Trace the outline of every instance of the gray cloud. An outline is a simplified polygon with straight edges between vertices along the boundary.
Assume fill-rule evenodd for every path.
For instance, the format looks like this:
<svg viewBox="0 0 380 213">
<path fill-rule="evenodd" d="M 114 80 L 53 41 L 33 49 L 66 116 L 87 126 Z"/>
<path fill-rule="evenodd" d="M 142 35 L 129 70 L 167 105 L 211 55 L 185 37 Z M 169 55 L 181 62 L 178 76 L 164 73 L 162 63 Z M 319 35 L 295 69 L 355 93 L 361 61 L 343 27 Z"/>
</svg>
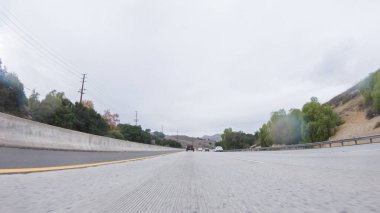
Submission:
<svg viewBox="0 0 380 213">
<path fill-rule="evenodd" d="M 140 112 L 141 123 L 144 127 L 159 130 L 163 124 L 169 134 L 179 129 L 180 133 L 194 135 L 210 134 L 223 131 L 225 127 L 254 132 L 268 119 L 271 111 L 299 107 L 312 96 L 318 96 L 321 101 L 326 101 L 347 88 L 379 67 L 380 29 L 378 24 L 380 3 L 376 1 L 305 1 L 298 0 L 286 1 L 199 1 L 115 1 L 52 1 L 42 0 L 20 1 L 2 0 L 0 6 L 10 12 L 33 33 L 34 37 L 48 46 L 76 67 L 76 73 L 88 73 L 87 91 L 86 98 L 93 100 L 98 111 L 109 109 L 120 114 L 122 122 L 132 122 L 135 109 Z M 73 101 L 78 100 L 79 76 L 70 73 L 26 43 L 6 24 L 0 21 L 0 56 L 11 71 L 16 72 L 28 88 L 34 88 L 44 94 L 53 89 L 64 91 Z M 4 19 L 4 12 L 0 12 L 0 18 Z"/>
</svg>

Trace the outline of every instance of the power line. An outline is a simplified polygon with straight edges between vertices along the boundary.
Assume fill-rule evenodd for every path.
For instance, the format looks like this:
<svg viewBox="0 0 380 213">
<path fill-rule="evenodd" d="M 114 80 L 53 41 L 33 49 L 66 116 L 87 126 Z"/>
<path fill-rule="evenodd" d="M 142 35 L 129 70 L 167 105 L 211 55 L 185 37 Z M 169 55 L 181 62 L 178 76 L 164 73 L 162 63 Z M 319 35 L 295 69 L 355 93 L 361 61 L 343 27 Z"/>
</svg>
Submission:
<svg viewBox="0 0 380 213">
<path fill-rule="evenodd" d="M 38 53 L 42 58 L 46 60 L 49 59 L 54 59 L 49 61 L 61 68 L 64 68 L 62 67 L 61 63 L 57 62 L 48 52 L 44 51 L 43 47 L 37 43 L 36 39 L 30 37 L 25 30 L 24 30 L 15 23 L 10 17 L 6 16 L 3 11 L 0 10 L 0 13 L 8 19 L 8 21 L 5 20 L 5 19 L 0 16 L 0 21 L 4 23 L 11 31 L 17 35 L 16 37 L 12 37 L 12 39 L 14 38 L 18 38 L 24 43 L 28 46 L 36 50 L 37 51 L 33 53 Z M 75 73 L 71 72 L 66 68 L 63 69 L 70 72 L 68 73 L 71 74 L 77 77 Z M 68 79 L 68 75 L 62 75 L 63 77 Z"/>
<path fill-rule="evenodd" d="M 42 58 L 46 60 L 44 60 L 41 61 L 44 65 L 49 67 L 49 69 L 54 70 L 56 70 L 57 65 L 49 63 L 46 59 L 42 54 L 37 51 L 38 52 L 34 52 L 33 56 L 40 58 Z M 68 77 L 71 77 L 67 75 L 60 72 L 55 73 L 58 75 L 59 75 L 61 81 L 63 79 L 67 81 L 67 83 L 71 85 L 71 86 L 75 86 L 76 84 L 72 83 L 75 81 L 71 78 Z M 12 37 L 9 38 L 15 41 L 17 37 L 12 36 Z M 39 69 L 34 70 L 40 73 L 40 69 Z M 21 44 L 17 43 L 15 44 L 21 47 Z M 77 82 L 76 80 L 75 82 Z M 34 85 L 33 87 L 35 87 Z"/>
<path fill-rule="evenodd" d="M 24 28 L 27 28 L 13 15 L 7 10 L 7 13 L 11 15 L 8 16 L 6 13 L 6 9 L 0 5 L 0 12 L 3 16 L 3 19 L 0 15 L 0 20 L 14 33 L 15 33 L 20 40 L 30 47 L 34 49 L 45 59 L 51 59 L 50 62 L 52 62 L 60 68 L 71 74 L 76 77 L 79 75 L 73 65 L 65 61 L 65 59 L 47 46 L 34 37 L 32 33 Z M 102 93 L 97 90 L 101 95 L 102 97 L 106 97 Z M 61 75 L 65 78 L 69 77 L 66 75 Z M 17 21 L 12 20 L 13 17 Z M 10 16 L 13 16 L 12 19 Z"/>
<path fill-rule="evenodd" d="M 37 39 L 35 35 L 28 30 L 27 29 L 18 19 L 17 17 L 4 7 L 0 5 L 0 13 L 15 27 L 13 30 L 15 29 L 25 36 L 27 36 L 23 38 L 28 41 L 30 43 L 35 47 L 41 48 L 43 50 L 52 58 L 58 63 L 63 66 L 64 66 L 67 71 L 76 76 L 80 76 L 80 74 L 74 66 L 66 60 L 55 51 L 50 48 L 43 42 Z M 7 26 L 12 27 L 2 18 L 0 18 Z M 16 32 L 16 34 L 21 35 Z"/>
<path fill-rule="evenodd" d="M 61 56 L 42 42 L 35 38 L 31 32 L 27 30 L 25 26 L 13 15 L 8 11 L 6 12 L 11 15 L 9 16 L 3 11 L 7 10 L 0 5 L 0 12 L 8 21 L 0 16 L 0 20 L 11 30 L 26 44 L 39 52 L 39 54 L 46 60 L 48 57 L 53 63 L 67 72 L 77 77 L 82 74 L 78 74 L 77 68 L 75 66 L 68 62 Z M 104 94 L 101 90 L 98 90 L 96 86 L 92 86 L 92 84 L 88 84 L 92 89 L 92 91 L 96 92 L 98 96 L 102 97 L 106 97 L 116 100 L 112 96 L 108 96 Z M 66 78 L 69 76 L 65 75 L 63 76 Z M 12 20 L 13 17 L 17 21 Z M 12 19 L 10 16 L 13 16 Z"/>
<path fill-rule="evenodd" d="M 76 77 L 80 75 L 77 70 L 78 70 L 75 66 L 68 62 L 61 56 L 42 42 L 35 38 L 35 36 L 29 31 L 26 28 L 10 11 L 0 5 L 0 12 L 11 24 L 8 23 L 5 19 L 0 17 L 0 20 L 10 29 L 17 34 L 19 38 L 23 41 L 29 46 L 37 50 L 45 59 L 48 58 L 52 59 L 53 64 L 54 63 Z M 100 96 L 106 97 L 98 90 L 97 91 L 102 94 Z M 4 12 L 6 11 L 9 15 L 9 16 Z M 16 21 L 12 20 L 13 17 Z"/>
<path fill-rule="evenodd" d="M 68 75 L 62 73 L 67 73 L 78 78 L 82 75 L 78 70 L 76 66 L 69 62 L 63 57 L 55 51 L 49 47 L 46 43 L 40 40 L 29 30 L 23 25 L 21 21 L 6 8 L 0 3 L 0 21 L 4 23 L 8 27 L 10 31 L 18 36 L 12 37 L 13 40 L 15 38 L 21 41 L 29 47 L 33 48 L 41 57 L 46 63 L 50 66 L 49 62 L 59 68 L 58 71 L 62 71 L 57 74 L 62 74 L 61 77 L 65 78 L 70 81 L 70 83 L 74 85 L 73 81 Z M 113 96 L 105 95 L 103 91 L 98 89 L 99 87 L 88 83 L 87 87 L 91 87 L 91 89 L 96 97 L 97 101 L 103 102 L 100 97 L 105 97 L 110 98 L 116 102 L 120 99 L 115 100 Z M 81 88 L 81 100 L 84 93 Z M 95 97 L 90 94 L 90 96 Z"/>
</svg>

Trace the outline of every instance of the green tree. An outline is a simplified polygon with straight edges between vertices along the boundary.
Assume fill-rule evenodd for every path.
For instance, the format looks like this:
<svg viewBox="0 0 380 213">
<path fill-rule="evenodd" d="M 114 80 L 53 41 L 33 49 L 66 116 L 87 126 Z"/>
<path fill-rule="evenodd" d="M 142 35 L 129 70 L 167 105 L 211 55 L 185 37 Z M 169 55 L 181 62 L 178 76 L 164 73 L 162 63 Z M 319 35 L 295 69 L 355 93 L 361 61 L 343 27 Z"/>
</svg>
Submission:
<svg viewBox="0 0 380 213">
<path fill-rule="evenodd" d="M 324 104 L 320 104 L 319 102 L 313 100 L 305 104 L 302 109 L 303 118 L 302 127 L 302 137 L 304 142 L 314 142 L 327 140 L 336 133 L 338 126 L 342 124 L 341 118 L 334 112 L 330 106 Z"/>
<path fill-rule="evenodd" d="M 40 122 L 71 129 L 73 128 L 73 123 L 74 115 L 72 111 L 73 109 L 73 105 L 66 97 L 65 99 L 64 93 L 53 90 L 45 96 L 45 98 L 40 102 L 38 99 L 38 94 L 34 91 L 28 100 L 31 105 L 30 112 L 33 119 Z"/>
<path fill-rule="evenodd" d="M 254 134 L 248 134 L 241 131 L 236 132 L 231 129 L 232 128 L 227 128 L 222 135 L 222 139 L 221 144 L 222 145 L 224 149 L 228 150 L 233 149 L 243 149 L 248 148 L 254 144 L 257 139 Z M 217 145 L 217 144 L 218 143 L 214 144 Z"/>
<path fill-rule="evenodd" d="M 77 102 L 74 107 L 74 112 L 75 116 L 74 123 L 74 129 L 80 131 L 102 136 L 107 135 L 107 133 L 110 128 L 106 121 L 104 120 L 102 116 L 93 109 L 90 109 Z"/>
<path fill-rule="evenodd" d="M 31 116 L 33 117 L 33 116 L 40 106 L 39 93 L 38 93 L 33 89 L 32 93 L 27 100 L 27 102 L 29 110 Z"/>
<path fill-rule="evenodd" d="M 107 137 L 115 138 L 116 139 L 125 140 L 124 136 L 121 134 L 120 130 L 116 128 L 117 129 L 110 129 L 107 134 Z"/>
<path fill-rule="evenodd" d="M 226 128 L 221 136 L 222 138 L 222 139 L 221 143 L 223 148 L 227 150 L 232 148 L 229 146 L 231 146 L 232 136 L 232 128 Z"/>
<path fill-rule="evenodd" d="M 273 144 L 273 138 L 271 128 L 271 122 L 269 121 L 268 123 L 263 125 L 259 130 L 259 135 L 260 143 L 262 147 L 271 147 Z"/>
<path fill-rule="evenodd" d="M 164 139 L 162 140 L 157 140 L 159 141 L 155 143 L 158 145 L 170 147 L 177 148 L 182 148 L 182 145 L 178 142 L 174 140 L 168 139 L 169 140 L 165 139 Z"/>
<path fill-rule="evenodd" d="M 273 138 L 273 143 L 278 144 L 295 144 L 299 143 L 302 139 L 301 138 L 301 130 L 302 116 L 302 112 L 298 109 L 291 109 L 288 115 L 283 109 L 272 114 L 271 124 L 272 122 L 272 125 L 271 131 Z M 273 118 L 274 116 L 273 115 L 277 115 Z"/>
<path fill-rule="evenodd" d="M 297 144 L 301 142 L 302 140 L 302 126 L 303 118 L 302 111 L 299 109 L 291 109 L 288 115 L 289 123 L 288 122 L 290 134 L 290 138 L 286 144 Z"/>
<path fill-rule="evenodd" d="M 119 124 L 120 121 L 119 116 L 119 115 L 115 113 L 116 114 L 111 113 L 110 110 L 106 110 L 102 116 L 104 120 L 105 120 L 112 130 L 116 129 L 118 124 Z M 89 108 L 88 106 L 87 108 Z"/>
<path fill-rule="evenodd" d="M 372 106 L 375 112 L 378 114 L 380 113 L 380 70 L 373 74 L 373 88 L 371 92 L 372 100 L 373 100 L 373 104 Z"/>
<path fill-rule="evenodd" d="M 86 107 L 81 104 L 77 103 L 73 104 L 70 100 L 66 98 L 63 92 L 58 92 L 54 90 L 45 96 L 45 98 L 39 103 L 38 97 L 38 93 L 33 92 L 28 101 L 31 105 L 31 115 L 34 120 L 56 126 L 60 127 L 103 136 L 106 135 L 109 129 L 109 126 L 99 113 L 97 113 L 94 109 Z"/>
<path fill-rule="evenodd" d="M 287 115 L 285 110 L 283 109 L 281 109 L 277 111 L 271 113 L 271 119 L 270 119 L 272 123 L 274 123 L 286 117 L 286 115 Z"/>
<path fill-rule="evenodd" d="M 142 126 L 136 126 L 128 124 L 119 124 L 118 127 L 120 131 L 120 132 L 126 140 L 142 143 L 150 144 L 152 140 L 151 133 L 150 135 L 150 130 L 145 130 L 145 131 L 140 127 Z"/>
<path fill-rule="evenodd" d="M 26 106 L 27 104 L 27 100 L 24 92 L 24 88 L 23 84 L 19 80 L 15 73 L 8 73 L 5 67 L 4 68 L 0 59 L 0 112 L 3 112 L 23 117 L 27 116 L 27 110 Z"/>
<path fill-rule="evenodd" d="M 369 77 L 362 81 L 359 86 L 360 91 L 363 96 L 365 101 L 365 105 L 369 108 L 367 112 L 367 118 L 372 118 L 380 114 L 380 69 L 375 72 L 370 74 Z"/>
<path fill-rule="evenodd" d="M 165 134 L 161 132 L 155 131 L 154 130 L 153 135 L 158 138 L 163 139 L 165 138 Z"/>
<path fill-rule="evenodd" d="M 286 111 L 283 109 L 281 109 L 277 111 L 271 113 L 271 120 L 270 118 L 271 128 L 267 130 L 270 131 L 270 135 L 272 136 L 273 142 L 271 143 L 280 144 L 285 144 L 288 139 L 289 135 L 288 137 L 289 132 L 287 124 L 288 123 L 286 118 L 287 116 Z"/>
<path fill-rule="evenodd" d="M 218 146 L 223 146 L 222 142 L 221 141 L 219 142 L 215 142 L 215 147 Z"/>
</svg>

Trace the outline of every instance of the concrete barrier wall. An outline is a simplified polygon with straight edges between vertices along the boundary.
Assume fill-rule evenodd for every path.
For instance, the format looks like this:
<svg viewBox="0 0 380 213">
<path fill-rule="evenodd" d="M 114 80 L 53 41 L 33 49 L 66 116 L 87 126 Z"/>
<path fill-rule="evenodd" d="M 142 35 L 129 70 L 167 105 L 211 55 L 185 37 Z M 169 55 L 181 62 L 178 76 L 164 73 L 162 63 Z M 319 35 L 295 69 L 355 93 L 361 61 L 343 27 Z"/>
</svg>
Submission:
<svg viewBox="0 0 380 213">
<path fill-rule="evenodd" d="M 170 151 L 179 150 L 173 148 L 139 143 L 120 140 L 74 131 L 53 126 L 25 119 L 2 113 L 0 113 L 0 146 L 24 147 L 31 148 L 56 149 L 65 150 L 105 151 Z"/>
</svg>

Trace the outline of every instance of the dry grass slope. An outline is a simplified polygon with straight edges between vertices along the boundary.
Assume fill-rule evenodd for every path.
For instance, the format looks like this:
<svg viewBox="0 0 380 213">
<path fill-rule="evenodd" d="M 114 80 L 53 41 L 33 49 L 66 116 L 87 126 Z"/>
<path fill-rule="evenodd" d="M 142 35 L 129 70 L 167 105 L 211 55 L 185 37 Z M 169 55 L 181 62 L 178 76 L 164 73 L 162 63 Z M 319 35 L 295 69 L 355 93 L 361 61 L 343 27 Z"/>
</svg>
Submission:
<svg viewBox="0 0 380 213">
<path fill-rule="evenodd" d="M 350 97 L 354 97 L 349 100 L 345 99 L 345 101 L 340 103 L 341 104 L 336 103 L 332 104 L 334 111 L 340 115 L 343 119 L 345 123 L 338 128 L 338 132 L 332 137 L 330 138 L 331 140 L 347 138 L 378 134 L 380 134 L 380 127 L 376 128 L 376 124 L 380 122 L 380 116 L 373 118 L 369 120 L 366 117 L 366 111 L 368 110 L 363 107 L 364 103 L 364 99 L 362 95 L 358 94 Z"/>
</svg>

